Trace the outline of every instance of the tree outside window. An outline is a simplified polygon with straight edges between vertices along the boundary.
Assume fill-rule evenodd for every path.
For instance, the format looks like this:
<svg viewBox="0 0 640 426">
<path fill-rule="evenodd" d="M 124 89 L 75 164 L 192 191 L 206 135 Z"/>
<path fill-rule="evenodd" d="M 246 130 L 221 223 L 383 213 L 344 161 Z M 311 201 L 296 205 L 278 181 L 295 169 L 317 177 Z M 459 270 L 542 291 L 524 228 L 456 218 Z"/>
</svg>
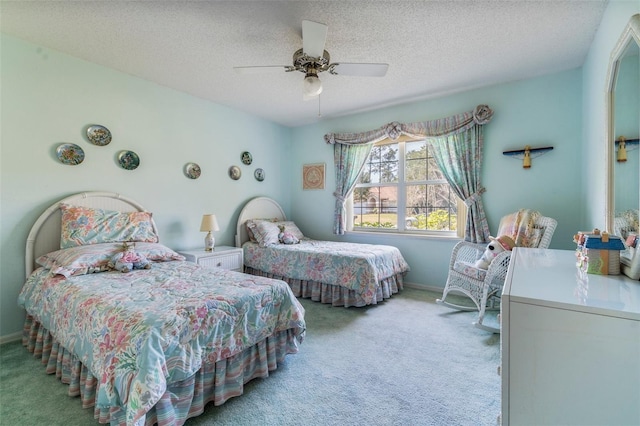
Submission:
<svg viewBox="0 0 640 426">
<path fill-rule="evenodd" d="M 435 161 L 425 140 L 408 142 L 380 143 L 373 147 L 353 194 L 353 222 L 355 230 L 389 230 L 422 233 L 449 233 L 456 230 L 459 199 L 452 191 Z"/>
</svg>

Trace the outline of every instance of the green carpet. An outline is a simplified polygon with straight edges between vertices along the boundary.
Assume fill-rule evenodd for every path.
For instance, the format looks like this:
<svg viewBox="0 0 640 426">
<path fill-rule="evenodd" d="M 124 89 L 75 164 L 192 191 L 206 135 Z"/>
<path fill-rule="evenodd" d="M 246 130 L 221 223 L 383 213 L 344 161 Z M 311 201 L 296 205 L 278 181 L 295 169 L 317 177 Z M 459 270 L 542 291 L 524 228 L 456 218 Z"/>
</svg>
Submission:
<svg viewBox="0 0 640 426">
<path fill-rule="evenodd" d="M 298 354 L 288 356 L 283 364 L 265 380 L 255 380 L 246 385 L 244 394 L 218 407 L 208 404 L 203 415 L 188 420 L 186 425 L 489 425 L 495 425 L 500 409 L 500 379 L 496 372 L 500 360 L 499 337 L 477 329 L 471 325 L 477 314 L 472 312 L 457 312 L 434 303 L 439 294 L 408 288 L 384 303 L 366 308 L 338 308 L 302 299 L 306 311 L 307 335 Z M 52 375 L 45 375 L 44 367 L 18 342 L 0 345 L 0 425 L 96 425 L 92 410 L 82 409 L 79 399 L 66 396 L 67 388 Z"/>
</svg>

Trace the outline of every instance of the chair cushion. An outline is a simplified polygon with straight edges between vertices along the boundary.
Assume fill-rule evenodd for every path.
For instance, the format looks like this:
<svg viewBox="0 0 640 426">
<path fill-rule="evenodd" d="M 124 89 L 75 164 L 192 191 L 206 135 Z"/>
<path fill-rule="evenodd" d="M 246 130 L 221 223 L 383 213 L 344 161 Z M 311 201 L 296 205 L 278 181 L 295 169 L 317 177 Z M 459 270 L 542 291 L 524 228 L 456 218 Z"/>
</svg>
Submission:
<svg viewBox="0 0 640 426">
<path fill-rule="evenodd" d="M 453 269 L 457 272 L 465 275 L 476 280 L 484 281 L 488 270 L 481 269 L 476 267 L 472 264 L 468 262 L 460 261 L 455 261 L 454 264 Z"/>
</svg>

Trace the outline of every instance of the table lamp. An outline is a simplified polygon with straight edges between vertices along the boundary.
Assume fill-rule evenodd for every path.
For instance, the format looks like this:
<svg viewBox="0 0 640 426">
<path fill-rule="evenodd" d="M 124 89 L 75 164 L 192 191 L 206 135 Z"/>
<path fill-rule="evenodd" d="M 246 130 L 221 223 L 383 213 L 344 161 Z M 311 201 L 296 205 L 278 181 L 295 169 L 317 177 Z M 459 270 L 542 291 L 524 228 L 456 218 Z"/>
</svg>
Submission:
<svg viewBox="0 0 640 426">
<path fill-rule="evenodd" d="M 218 231 L 219 228 L 215 214 L 205 214 L 202 218 L 200 232 L 207 232 L 207 235 L 205 237 L 205 251 L 213 251 L 215 243 L 215 239 L 213 236 L 212 231 Z"/>
</svg>

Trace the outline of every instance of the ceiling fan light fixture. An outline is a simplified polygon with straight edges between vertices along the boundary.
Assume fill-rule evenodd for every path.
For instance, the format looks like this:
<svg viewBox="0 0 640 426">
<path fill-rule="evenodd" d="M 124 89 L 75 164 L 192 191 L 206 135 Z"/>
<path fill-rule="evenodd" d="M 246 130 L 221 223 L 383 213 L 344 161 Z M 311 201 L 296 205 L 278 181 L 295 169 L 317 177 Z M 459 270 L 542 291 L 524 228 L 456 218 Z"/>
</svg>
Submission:
<svg viewBox="0 0 640 426">
<path fill-rule="evenodd" d="M 317 96 L 321 93 L 323 89 L 321 80 L 318 78 L 317 74 L 313 73 L 307 73 L 304 79 L 303 84 L 303 90 L 305 95 L 310 96 Z"/>
</svg>

